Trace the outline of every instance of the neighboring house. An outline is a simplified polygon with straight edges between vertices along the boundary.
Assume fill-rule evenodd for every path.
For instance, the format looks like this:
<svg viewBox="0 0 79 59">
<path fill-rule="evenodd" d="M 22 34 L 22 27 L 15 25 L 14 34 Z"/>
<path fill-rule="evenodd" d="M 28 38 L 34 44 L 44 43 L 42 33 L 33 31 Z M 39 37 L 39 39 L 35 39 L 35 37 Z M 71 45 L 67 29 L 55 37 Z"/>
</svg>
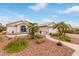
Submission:
<svg viewBox="0 0 79 59">
<path fill-rule="evenodd" d="M 38 33 L 44 34 L 55 33 L 57 32 L 57 29 L 53 29 L 53 25 L 56 23 L 53 22 L 46 22 L 48 23 L 39 24 L 40 27 Z"/>
<path fill-rule="evenodd" d="M 13 22 L 6 25 L 7 27 L 6 33 L 9 34 L 24 34 L 28 33 L 27 25 L 30 25 L 28 24 L 32 22 L 30 22 L 21 20 L 19 21 Z M 54 22 L 47 22 L 49 23 L 38 24 L 39 28 L 40 27 L 38 31 L 38 33 L 42 34 L 46 34 L 52 32 L 57 32 L 56 28 L 55 30 L 53 29 L 52 28 L 52 24 L 54 24 Z"/>
<path fill-rule="evenodd" d="M 7 24 L 6 23 L 7 28 L 6 33 L 9 34 L 21 34 L 28 33 L 27 24 L 28 26 L 30 22 L 21 20 L 19 21 L 14 22 Z"/>
</svg>

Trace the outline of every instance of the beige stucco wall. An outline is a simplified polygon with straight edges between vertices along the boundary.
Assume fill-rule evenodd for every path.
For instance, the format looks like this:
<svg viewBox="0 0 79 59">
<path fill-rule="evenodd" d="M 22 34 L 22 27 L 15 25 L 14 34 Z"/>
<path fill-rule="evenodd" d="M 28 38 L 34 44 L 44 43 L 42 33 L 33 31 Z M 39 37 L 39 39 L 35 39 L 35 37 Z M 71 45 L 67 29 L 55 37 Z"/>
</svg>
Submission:
<svg viewBox="0 0 79 59">
<path fill-rule="evenodd" d="M 40 33 L 41 30 L 43 32 L 40 34 L 46 34 L 53 33 L 57 33 L 58 32 L 57 29 L 54 29 L 46 27 L 43 27 L 39 29 L 38 33 Z"/>
<path fill-rule="evenodd" d="M 56 29 L 49 28 L 49 31 L 47 32 L 52 33 L 57 33 L 59 31 Z"/>
<path fill-rule="evenodd" d="M 12 34 L 12 32 L 13 30 L 15 35 L 16 34 L 27 33 L 28 31 L 26 24 L 20 24 L 15 27 L 16 26 L 7 26 L 7 34 Z M 21 26 L 24 26 L 22 25 L 26 26 L 26 28 L 27 32 L 21 32 Z"/>
<path fill-rule="evenodd" d="M 24 26 L 22 25 L 26 26 L 26 30 L 28 31 L 26 24 L 19 24 L 16 29 L 17 31 L 17 33 L 21 33 L 21 26 Z M 25 31 L 25 33 L 26 33 L 26 32 Z"/>
<path fill-rule="evenodd" d="M 38 31 L 39 35 L 41 30 L 41 34 L 45 34 L 48 33 L 48 28 L 46 27 L 42 27 L 41 28 L 40 27 Z"/>
<path fill-rule="evenodd" d="M 20 29 L 21 25 L 18 25 L 17 28 L 17 33 L 20 33 Z"/>
<path fill-rule="evenodd" d="M 7 34 L 12 34 L 12 31 L 14 31 L 14 35 L 17 31 L 16 30 L 16 27 L 11 27 L 13 26 L 9 27 L 11 26 L 7 27 Z"/>
</svg>

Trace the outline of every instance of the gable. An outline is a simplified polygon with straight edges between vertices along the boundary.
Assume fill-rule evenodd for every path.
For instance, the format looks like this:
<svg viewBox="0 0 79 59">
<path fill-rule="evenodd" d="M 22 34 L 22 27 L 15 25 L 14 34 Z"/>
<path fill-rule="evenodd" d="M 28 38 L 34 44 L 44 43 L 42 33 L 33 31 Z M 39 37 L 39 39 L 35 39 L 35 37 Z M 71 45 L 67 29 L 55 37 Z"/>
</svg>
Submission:
<svg viewBox="0 0 79 59">
<path fill-rule="evenodd" d="M 21 20 L 19 21 L 18 21 L 6 24 L 8 26 L 16 26 L 22 24 L 28 25 L 30 22 L 23 20 L 25 21 Z"/>
</svg>

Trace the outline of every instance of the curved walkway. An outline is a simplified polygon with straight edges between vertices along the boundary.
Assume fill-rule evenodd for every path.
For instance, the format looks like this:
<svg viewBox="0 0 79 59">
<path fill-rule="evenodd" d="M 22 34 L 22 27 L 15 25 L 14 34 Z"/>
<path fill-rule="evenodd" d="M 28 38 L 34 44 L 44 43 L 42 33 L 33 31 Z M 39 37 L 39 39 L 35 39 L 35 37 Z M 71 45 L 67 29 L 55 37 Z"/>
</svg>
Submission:
<svg viewBox="0 0 79 59">
<path fill-rule="evenodd" d="M 79 45 L 67 42 L 61 41 L 60 41 L 62 44 L 75 50 L 75 51 L 72 56 L 79 56 Z M 59 42 L 59 40 L 54 39 L 48 35 L 46 35 L 46 38 L 50 40 L 55 42 Z"/>
</svg>

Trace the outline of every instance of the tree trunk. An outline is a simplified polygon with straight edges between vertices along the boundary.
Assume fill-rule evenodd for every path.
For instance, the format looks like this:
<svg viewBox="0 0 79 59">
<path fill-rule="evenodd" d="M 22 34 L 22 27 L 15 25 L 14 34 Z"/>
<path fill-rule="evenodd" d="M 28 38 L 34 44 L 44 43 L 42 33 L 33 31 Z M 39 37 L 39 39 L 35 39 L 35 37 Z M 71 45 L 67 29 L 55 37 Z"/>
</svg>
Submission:
<svg viewBox="0 0 79 59">
<path fill-rule="evenodd" d="M 59 29 L 58 28 L 59 34 L 60 35 L 62 35 L 62 31 Z"/>
</svg>

